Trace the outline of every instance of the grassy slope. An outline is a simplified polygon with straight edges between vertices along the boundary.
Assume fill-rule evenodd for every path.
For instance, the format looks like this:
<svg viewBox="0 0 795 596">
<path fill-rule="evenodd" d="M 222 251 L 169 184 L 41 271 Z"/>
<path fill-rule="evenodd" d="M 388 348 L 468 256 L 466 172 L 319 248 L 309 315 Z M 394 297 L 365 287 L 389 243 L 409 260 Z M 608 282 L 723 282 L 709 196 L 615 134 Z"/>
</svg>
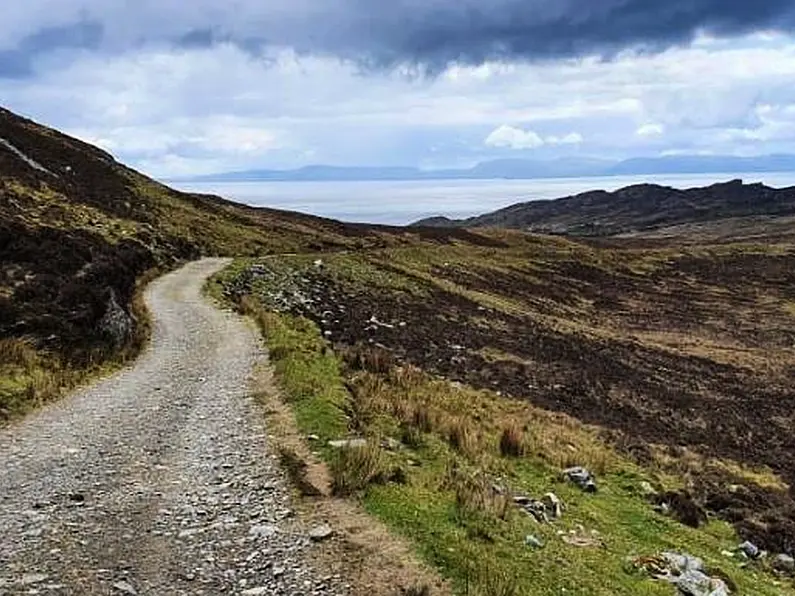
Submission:
<svg viewBox="0 0 795 596">
<path fill-rule="evenodd" d="M 709 461 L 709 445 L 701 455 L 665 456 L 641 463 L 598 431 L 571 418 L 464 384 L 453 384 L 413 367 L 394 368 L 395 356 L 451 378 L 478 383 L 485 377 L 462 372 L 477 367 L 471 359 L 460 368 L 444 365 L 451 352 L 411 349 L 411 332 L 401 336 L 400 317 L 411 327 L 433 330 L 433 317 L 446 318 L 446 340 L 465 343 L 476 326 L 495 327 L 496 335 L 535 334 L 540 343 L 553 331 L 581 342 L 594 337 L 611 342 L 630 336 L 658 359 L 656 374 L 665 374 L 663 354 L 676 353 L 687 360 L 693 353 L 753 368 L 765 360 L 770 385 L 785 377 L 793 359 L 784 344 L 754 343 L 760 333 L 774 339 L 777 330 L 790 326 L 788 284 L 769 283 L 776 270 L 759 270 L 743 279 L 755 301 L 740 312 L 715 302 L 710 321 L 678 321 L 663 307 L 656 318 L 648 309 L 664 286 L 695 262 L 700 266 L 683 282 L 691 291 L 669 288 L 682 313 L 709 299 L 733 300 L 731 293 L 718 287 L 701 260 L 727 270 L 739 257 L 768 261 L 789 257 L 789 248 L 745 246 L 621 251 L 502 233 L 503 249 L 465 245 L 414 247 L 325 257 L 320 274 L 309 258 L 268 259 L 260 264 L 270 273 L 253 278 L 241 306 L 257 318 L 269 342 L 278 373 L 304 432 L 326 439 L 355 434 L 372 440 L 365 457 L 340 456 L 327 449 L 324 454 L 348 487 L 362 478 L 377 479 L 361 491 L 366 508 L 415 542 L 420 553 L 456 582 L 460 593 L 527 594 L 579 593 L 584 594 L 671 594 L 671 588 L 633 570 L 628 558 L 673 550 L 691 552 L 729 576 L 744 594 L 795 594 L 791 582 L 773 577 L 760 565 L 744 566 L 720 552 L 735 547 L 740 539 L 731 526 L 715 518 L 697 530 L 655 513 L 638 488 L 645 478 L 659 488 L 679 489 L 705 470 L 720 470 L 725 481 L 784 486 L 771 471 L 726 458 Z M 543 527 L 508 507 L 490 492 L 492 481 L 536 498 L 552 489 L 568 506 L 562 521 Z M 589 496 L 557 480 L 562 467 L 583 464 L 598 472 L 601 492 Z M 470 346 L 498 367 L 512 364 L 511 377 L 520 377 L 528 357 L 520 341 L 512 354 L 506 347 Z M 527 453 L 520 458 L 502 456 L 498 444 L 504 429 L 518 427 Z M 567 545 L 557 532 L 578 532 L 581 525 L 589 537 L 594 529 L 604 546 L 584 548 Z M 440 301 L 439 290 L 479 304 L 468 323 L 457 317 L 455 300 Z M 546 391 L 566 380 L 534 361 L 534 381 Z M 611 309 L 597 303 L 593 295 L 615 290 L 625 309 Z M 249 263 L 240 263 L 220 280 L 240 291 L 240 280 Z M 400 440 L 404 446 L 395 452 L 377 448 L 383 436 Z M 369 335 L 389 350 L 350 347 Z M 511 329 L 496 313 L 523 317 L 521 330 Z M 442 343 L 445 337 L 414 331 L 420 344 Z M 396 329 L 365 330 L 373 314 Z M 298 316 L 274 314 L 269 308 L 308 313 L 320 327 Z M 541 551 L 523 545 L 528 533 L 547 542 Z M 594 277 L 592 267 L 609 271 L 614 287 Z M 295 294 L 315 300 L 309 308 L 289 304 Z M 645 279 L 675 262 L 676 275 Z M 330 352 L 320 330 L 329 330 L 339 355 Z M 327 312 L 333 303 L 347 305 L 354 315 Z M 736 324 L 756 308 L 755 328 Z M 633 278 L 631 304 L 619 281 Z M 381 481 L 403 477 L 406 483 Z M 665 335 L 654 327 L 665 322 Z M 512 278 L 522 270 L 521 284 Z M 572 262 L 585 268 L 570 270 Z"/>
</svg>

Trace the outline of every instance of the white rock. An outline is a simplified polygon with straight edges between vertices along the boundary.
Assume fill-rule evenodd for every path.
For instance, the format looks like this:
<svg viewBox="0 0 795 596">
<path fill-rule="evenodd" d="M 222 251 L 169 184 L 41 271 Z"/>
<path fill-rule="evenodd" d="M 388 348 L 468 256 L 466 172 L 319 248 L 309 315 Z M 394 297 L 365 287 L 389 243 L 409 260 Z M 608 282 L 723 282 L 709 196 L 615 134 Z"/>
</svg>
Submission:
<svg viewBox="0 0 795 596">
<path fill-rule="evenodd" d="M 339 440 L 329 441 L 328 444 L 330 447 L 339 448 L 361 448 L 366 447 L 368 443 L 366 439 L 348 439 L 344 440 Z"/>
<path fill-rule="evenodd" d="M 560 499 L 555 494 L 550 492 L 543 496 L 542 501 L 547 512 L 555 519 L 562 517 L 563 509 L 563 505 Z"/>
<path fill-rule="evenodd" d="M 261 587 L 256 587 L 245 590 L 242 593 L 243 596 L 261 596 L 269 593 L 271 589 L 266 586 L 259 586 Z"/>
<path fill-rule="evenodd" d="M 324 524 L 314 528 L 309 532 L 309 536 L 312 541 L 319 542 L 325 540 L 329 538 L 333 535 L 333 530 L 328 524 Z"/>
<path fill-rule="evenodd" d="M 137 592 L 132 585 L 125 581 L 118 581 L 113 584 L 114 589 L 123 593 L 133 596 L 137 596 Z"/>
</svg>

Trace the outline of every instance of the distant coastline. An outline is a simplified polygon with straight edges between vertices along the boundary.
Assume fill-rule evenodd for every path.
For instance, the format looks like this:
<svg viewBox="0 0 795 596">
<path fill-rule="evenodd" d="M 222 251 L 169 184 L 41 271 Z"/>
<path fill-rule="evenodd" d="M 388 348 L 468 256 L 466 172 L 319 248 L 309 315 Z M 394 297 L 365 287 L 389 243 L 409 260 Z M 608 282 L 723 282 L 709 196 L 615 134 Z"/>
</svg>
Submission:
<svg viewBox="0 0 795 596">
<path fill-rule="evenodd" d="M 482 162 L 468 169 L 444 169 L 424 170 L 412 167 L 354 167 L 315 165 L 289 170 L 258 169 L 170 179 L 169 182 L 324 182 L 386 181 L 481 180 L 497 179 L 516 180 L 653 175 L 669 175 L 688 174 L 692 175 L 723 174 L 734 172 L 753 173 L 795 173 L 795 155 L 783 154 L 748 157 L 690 155 L 634 158 L 620 161 L 584 158 L 564 158 L 546 161 L 519 159 L 505 159 Z"/>
</svg>

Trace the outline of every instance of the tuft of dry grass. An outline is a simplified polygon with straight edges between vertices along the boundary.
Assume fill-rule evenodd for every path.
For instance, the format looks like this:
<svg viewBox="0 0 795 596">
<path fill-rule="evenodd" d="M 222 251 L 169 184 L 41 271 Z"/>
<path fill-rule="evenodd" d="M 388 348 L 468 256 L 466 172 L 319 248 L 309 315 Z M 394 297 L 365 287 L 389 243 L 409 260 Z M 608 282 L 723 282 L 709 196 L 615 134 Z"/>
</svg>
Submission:
<svg viewBox="0 0 795 596">
<path fill-rule="evenodd" d="M 382 348 L 363 344 L 356 345 L 342 350 L 341 355 L 344 361 L 354 370 L 359 370 L 379 374 L 385 374 L 391 371 L 395 364 L 395 360 L 393 354 L 387 350 Z"/>
<path fill-rule="evenodd" d="M 503 456 L 510 457 L 522 457 L 526 452 L 524 430 L 515 423 L 511 423 L 503 429 L 499 443 L 500 452 Z"/>
<path fill-rule="evenodd" d="M 459 417 L 452 417 L 447 424 L 446 438 L 451 447 L 463 455 L 472 458 L 478 454 L 480 446 L 478 437 L 472 425 L 465 418 Z"/>
<path fill-rule="evenodd" d="M 330 462 L 330 471 L 332 478 L 332 494 L 336 496 L 349 496 L 361 492 L 372 484 L 379 484 L 384 482 L 385 474 L 382 455 L 378 445 L 369 443 L 363 447 L 352 447 L 340 449 L 333 457 Z"/>
<path fill-rule="evenodd" d="M 454 492 L 456 507 L 459 514 L 465 517 L 473 515 L 480 516 L 486 516 L 486 520 L 508 520 L 513 510 L 512 501 L 509 494 L 495 492 L 492 484 L 483 472 L 478 470 L 474 471 L 464 469 L 454 460 L 448 463 L 442 482 L 442 488 Z"/>
<path fill-rule="evenodd" d="M 22 338 L 5 338 L 0 340 L 0 363 L 4 366 L 18 366 L 27 369 L 34 367 L 39 362 L 39 356 L 35 348 L 30 340 Z"/>
</svg>

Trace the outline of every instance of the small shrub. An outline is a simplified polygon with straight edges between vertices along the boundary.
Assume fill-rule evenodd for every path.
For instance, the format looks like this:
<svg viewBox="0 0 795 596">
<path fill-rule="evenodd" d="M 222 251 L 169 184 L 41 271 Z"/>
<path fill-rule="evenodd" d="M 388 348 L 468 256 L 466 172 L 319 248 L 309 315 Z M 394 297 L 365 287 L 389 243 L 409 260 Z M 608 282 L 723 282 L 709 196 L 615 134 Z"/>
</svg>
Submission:
<svg viewBox="0 0 795 596">
<path fill-rule="evenodd" d="M 426 405 L 417 405 L 414 410 L 412 416 L 412 425 L 421 432 L 428 433 L 433 432 L 435 425 L 435 417 L 430 408 Z"/>
<path fill-rule="evenodd" d="M 499 445 L 501 455 L 508 457 L 520 457 L 524 455 L 526 451 L 525 442 L 524 431 L 515 424 L 510 424 L 504 428 L 501 436 Z"/>
<path fill-rule="evenodd" d="M 343 448 L 338 451 L 331 460 L 330 467 L 332 478 L 332 493 L 336 496 L 349 496 L 365 489 L 372 484 L 384 483 L 384 473 L 380 448 L 375 445 L 369 444 L 364 447 Z"/>
<path fill-rule="evenodd" d="M 403 444 L 413 449 L 418 449 L 424 446 L 425 442 L 422 433 L 415 427 L 409 424 L 405 424 L 401 426 L 401 435 L 400 439 Z"/>
<path fill-rule="evenodd" d="M 492 484 L 484 474 L 479 471 L 471 472 L 461 469 L 456 461 L 448 465 L 443 482 L 443 488 L 451 490 L 455 493 L 456 505 L 456 513 L 461 523 L 468 524 L 472 518 L 481 519 L 485 517 L 492 522 L 496 519 L 507 520 L 513 511 L 510 496 L 505 494 L 499 494 L 493 490 Z"/>
<path fill-rule="evenodd" d="M 31 342 L 27 340 L 19 338 L 6 338 L 0 340 L 0 364 L 7 365 L 15 365 L 27 370 L 32 368 L 37 365 L 39 358 L 37 353 Z"/>
<path fill-rule="evenodd" d="M 447 439 L 452 448 L 467 456 L 475 456 L 478 452 L 478 444 L 477 437 L 469 423 L 464 420 L 459 418 L 454 420 L 450 425 L 447 432 Z"/>
</svg>

